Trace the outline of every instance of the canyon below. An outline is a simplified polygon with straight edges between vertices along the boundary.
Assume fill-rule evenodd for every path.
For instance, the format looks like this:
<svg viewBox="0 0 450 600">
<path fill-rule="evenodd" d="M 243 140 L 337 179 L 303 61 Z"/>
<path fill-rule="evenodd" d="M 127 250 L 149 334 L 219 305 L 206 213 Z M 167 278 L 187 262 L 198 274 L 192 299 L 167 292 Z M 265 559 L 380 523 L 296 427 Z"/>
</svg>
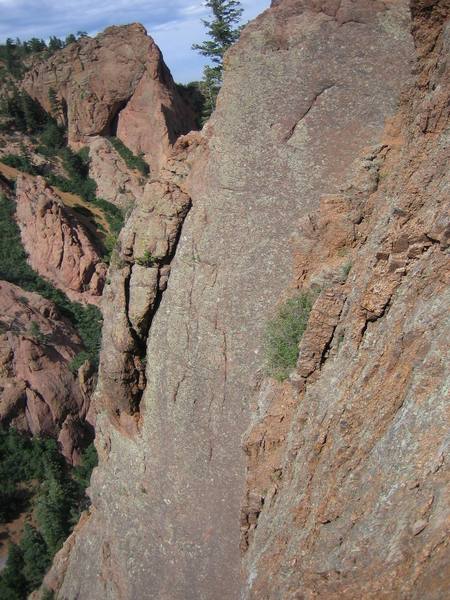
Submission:
<svg viewBox="0 0 450 600">
<path fill-rule="evenodd" d="M 32 600 L 446 600 L 450 594 L 450 384 L 449 380 L 450 300 L 450 0 L 272 0 L 272 6 L 244 27 L 238 40 L 224 55 L 222 85 L 213 115 L 202 127 L 187 88 L 176 84 L 157 45 L 140 23 L 110 27 L 95 37 L 83 36 L 49 56 L 31 56 L 19 78 L 0 77 L 0 98 L 25 97 L 49 132 L 66 131 L 57 151 L 29 129 L 0 128 L 0 424 L 27 437 L 53 439 L 69 468 L 78 470 L 92 441 L 99 457 L 76 518 L 50 558 L 42 583 L 27 595 Z M 302 311 L 292 367 L 269 366 L 275 328 L 295 311 Z M 7 525 L 0 539 L 18 542 Z"/>
</svg>

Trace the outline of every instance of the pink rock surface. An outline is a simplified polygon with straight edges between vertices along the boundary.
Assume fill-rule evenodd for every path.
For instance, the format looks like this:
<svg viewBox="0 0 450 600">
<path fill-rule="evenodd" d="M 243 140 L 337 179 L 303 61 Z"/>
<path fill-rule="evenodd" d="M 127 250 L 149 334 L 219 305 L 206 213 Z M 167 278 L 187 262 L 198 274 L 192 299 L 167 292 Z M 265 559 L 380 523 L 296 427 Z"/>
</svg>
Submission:
<svg viewBox="0 0 450 600">
<path fill-rule="evenodd" d="M 18 177 L 16 184 L 16 218 L 19 226 L 24 247 L 28 254 L 31 266 L 42 276 L 64 291 L 72 300 L 98 304 L 103 289 L 107 268 L 101 259 L 99 248 L 83 225 L 78 221 L 74 212 L 64 205 L 60 199 L 42 177 L 35 178 L 23 175 Z"/>
<path fill-rule="evenodd" d="M 99 136 L 94 138 L 90 141 L 89 148 L 90 168 L 89 172 L 92 179 L 94 179 L 97 185 L 97 196 L 106 200 L 119 207 L 126 212 L 142 197 L 146 180 L 141 173 L 133 169 L 128 168 L 125 162 L 116 151 L 110 141 L 105 138 Z"/>
<path fill-rule="evenodd" d="M 136 153 L 144 153 L 153 170 L 158 170 L 163 157 L 179 135 L 194 129 L 193 117 L 190 110 L 181 99 L 159 49 L 143 27 L 137 23 L 119 27 L 110 27 L 94 38 L 84 38 L 70 45 L 47 60 L 37 62 L 25 76 L 23 84 L 28 93 L 39 102 L 50 113 L 52 109 L 49 99 L 49 90 L 54 88 L 61 105 L 58 117 L 68 125 L 70 145 L 74 148 L 82 147 L 92 135 L 118 135 L 128 147 Z"/>
<path fill-rule="evenodd" d="M 70 371 L 69 364 L 82 349 L 81 340 L 71 325 L 59 315 L 53 303 L 34 293 L 27 292 L 12 284 L 0 280 L 0 423 L 34 435 L 60 436 L 62 451 L 68 460 L 76 462 L 87 435 L 80 434 L 87 429 L 82 425 L 89 407 L 89 397 L 80 387 L 77 376 Z"/>
</svg>

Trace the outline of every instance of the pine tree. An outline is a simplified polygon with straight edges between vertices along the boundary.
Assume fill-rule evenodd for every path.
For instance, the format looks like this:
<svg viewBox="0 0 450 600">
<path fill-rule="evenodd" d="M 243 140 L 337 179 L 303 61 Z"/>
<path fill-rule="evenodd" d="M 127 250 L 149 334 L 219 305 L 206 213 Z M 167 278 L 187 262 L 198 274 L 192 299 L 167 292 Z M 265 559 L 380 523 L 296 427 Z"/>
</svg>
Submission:
<svg viewBox="0 0 450 600">
<path fill-rule="evenodd" d="M 65 42 L 65 46 L 67 46 L 72 43 L 76 42 L 77 40 L 76 36 L 74 34 L 70 34 L 66 37 Z"/>
<path fill-rule="evenodd" d="M 24 565 L 24 560 L 22 551 L 19 546 L 11 543 L 9 546 L 7 562 L 1 576 L 0 594 L 0 598 L 22 598 L 26 596 L 27 586 L 27 582 L 22 572 Z"/>
<path fill-rule="evenodd" d="M 50 477 L 42 486 L 42 490 L 36 501 L 35 512 L 40 531 L 49 551 L 51 557 L 59 550 L 68 534 L 69 524 L 68 525 L 69 509 L 68 496 L 63 483 L 54 477 Z"/>
<path fill-rule="evenodd" d="M 214 65 L 205 67 L 202 85 L 202 91 L 205 97 L 204 122 L 208 119 L 215 107 L 217 96 L 222 83 L 223 59 L 226 51 L 239 37 L 241 28 L 236 26 L 240 21 L 243 11 L 241 4 L 238 0 L 207 0 L 206 6 L 211 9 L 213 20 L 201 20 L 206 28 L 209 39 L 200 44 L 194 44 L 192 48 L 204 56 L 210 58 Z"/>
<path fill-rule="evenodd" d="M 30 592 L 41 584 L 43 578 L 50 564 L 50 559 L 47 547 L 44 540 L 39 532 L 29 524 L 25 524 L 24 531 L 20 544 L 20 548 L 23 554 L 24 566 L 22 572 L 27 582 L 27 591 Z"/>
<path fill-rule="evenodd" d="M 55 36 L 51 36 L 49 40 L 48 48 L 50 52 L 51 53 L 55 53 L 54 52 L 63 48 L 64 48 L 64 42 L 60 39 Z"/>
</svg>

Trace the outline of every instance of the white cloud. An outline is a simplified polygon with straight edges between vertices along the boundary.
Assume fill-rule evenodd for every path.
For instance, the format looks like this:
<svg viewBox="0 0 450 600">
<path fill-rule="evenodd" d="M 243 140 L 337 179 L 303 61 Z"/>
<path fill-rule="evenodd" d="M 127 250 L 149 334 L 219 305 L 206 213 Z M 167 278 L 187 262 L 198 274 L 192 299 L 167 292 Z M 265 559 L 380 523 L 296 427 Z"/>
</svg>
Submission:
<svg viewBox="0 0 450 600">
<path fill-rule="evenodd" d="M 51 34 L 64 38 L 71 32 L 86 31 L 91 34 L 95 34 L 110 25 L 141 22 L 155 39 L 163 52 L 166 61 L 177 81 L 185 82 L 200 78 L 205 60 L 190 49 L 192 44 L 204 40 L 205 32 L 200 19 L 208 14 L 202 0 L 94 0 L 26 0 L 0 0 L 0 41 L 4 41 L 7 37 L 26 39 L 36 37 L 48 39 Z M 244 21 L 253 18 L 269 6 L 271 0 L 241 0 L 245 10 Z"/>
</svg>

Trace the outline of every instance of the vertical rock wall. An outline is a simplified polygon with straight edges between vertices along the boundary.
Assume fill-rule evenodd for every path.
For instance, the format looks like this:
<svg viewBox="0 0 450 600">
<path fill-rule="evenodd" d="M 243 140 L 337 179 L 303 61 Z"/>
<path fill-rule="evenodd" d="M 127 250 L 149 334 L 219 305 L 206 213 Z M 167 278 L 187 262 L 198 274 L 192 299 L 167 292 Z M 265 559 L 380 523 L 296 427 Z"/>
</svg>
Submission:
<svg viewBox="0 0 450 600">
<path fill-rule="evenodd" d="M 353 162 L 363 149 L 379 145 L 386 121 L 396 113 L 401 89 L 408 82 L 414 53 L 407 0 L 346 2 L 280 1 L 245 29 L 240 42 L 227 54 L 225 82 L 215 116 L 205 130 L 203 144 L 197 145 L 189 175 L 188 160 L 171 162 L 158 181 L 150 183 L 137 210 L 147 214 L 151 229 L 131 223 L 122 236 L 121 256 L 112 275 L 111 317 L 106 319 L 105 340 L 119 333 L 116 346 L 104 344 L 98 397 L 97 444 L 102 459 L 91 484 L 92 511 L 58 557 L 47 584 L 60 589 L 60 598 L 129 599 L 150 597 L 170 600 L 235 599 L 240 596 L 239 511 L 245 485 L 245 465 L 240 438 L 249 425 L 262 362 L 261 336 L 266 320 L 294 278 L 293 252 L 302 218 L 318 206 L 321 195 L 337 193 L 354 168 Z M 132 271 L 147 249 L 157 260 L 156 280 L 149 273 L 155 264 L 144 260 L 140 301 L 152 307 L 150 329 L 136 341 L 130 327 L 131 291 L 122 273 Z M 174 196 L 185 195 L 191 207 L 187 215 L 168 211 Z M 150 292 L 162 276 L 165 280 L 155 305 Z M 145 380 L 135 378 L 144 361 L 146 365 Z M 132 319 L 139 324 L 142 307 Z"/>
<path fill-rule="evenodd" d="M 450 272 L 449 123 L 449 94 L 450 2 L 412 1 L 412 28 L 417 54 L 415 83 L 404 91 L 398 117 L 387 127 L 381 144 L 355 162 L 355 174 L 337 194 L 323 196 L 319 210 L 305 218 L 299 229 L 296 250 L 296 278 L 304 288 L 320 281 L 324 289 L 314 305 L 302 342 L 296 370 L 285 385 L 262 381 L 255 421 L 244 439 L 248 461 L 246 497 L 241 517 L 243 561 L 245 572 L 244 598 L 280 600 L 317 598 L 442 600 L 448 596 L 450 555 L 448 541 L 450 472 L 448 467 L 449 393 L 448 345 L 450 322 L 448 317 Z"/>
</svg>

